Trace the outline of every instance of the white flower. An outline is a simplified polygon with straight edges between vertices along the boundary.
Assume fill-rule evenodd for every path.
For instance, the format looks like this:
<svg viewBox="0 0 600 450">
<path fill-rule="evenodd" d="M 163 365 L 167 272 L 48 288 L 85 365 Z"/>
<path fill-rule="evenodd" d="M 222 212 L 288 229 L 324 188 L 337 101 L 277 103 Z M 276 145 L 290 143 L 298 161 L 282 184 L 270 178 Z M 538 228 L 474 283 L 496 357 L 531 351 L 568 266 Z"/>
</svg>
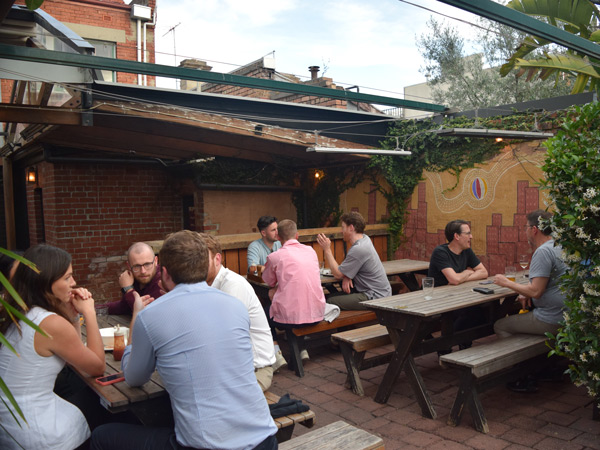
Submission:
<svg viewBox="0 0 600 450">
<path fill-rule="evenodd" d="M 580 355 L 580 357 L 581 361 L 586 362 L 587 362 L 587 356 L 585 352 Z"/>
<path fill-rule="evenodd" d="M 591 199 L 597 195 L 597 192 L 595 188 L 588 188 L 584 194 L 583 193 L 584 198 L 589 199 Z"/>
</svg>

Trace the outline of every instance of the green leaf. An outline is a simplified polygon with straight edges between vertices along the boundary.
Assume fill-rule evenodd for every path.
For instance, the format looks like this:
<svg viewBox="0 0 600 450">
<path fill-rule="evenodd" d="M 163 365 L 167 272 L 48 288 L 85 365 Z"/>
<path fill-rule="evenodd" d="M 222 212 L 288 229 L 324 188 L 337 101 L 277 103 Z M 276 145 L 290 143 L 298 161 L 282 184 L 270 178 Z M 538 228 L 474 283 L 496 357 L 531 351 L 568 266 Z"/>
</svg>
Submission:
<svg viewBox="0 0 600 450">
<path fill-rule="evenodd" d="M 25 0 L 26 5 L 28 9 L 33 10 L 37 9 L 43 4 L 44 0 Z"/>
<path fill-rule="evenodd" d="M 4 394 L 9 401 L 18 415 L 27 423 L 27 421 L 22 411 L 16 401 L 10 390 L 1 377 L 0 378 L 0 389 Z M 5 406 L 9 411 L 19 426 L 22 427 L 18 419 L 14 414 L 11 408 L 7 404 L 4 399 L 0 397 Z"/>
<path fill-rule="evenodd" d="M 9 314 L 13 319 L 14 322 L 17 319 L 21 320 L 36 331 L 43 335 L 43 336 L 50 337 L 44 330 L 34 323 L 18 310 L 8 303 L 0 296 L 0 302 Z"/>
<path fill-rule="evenodd" d="M 39 273 L 39 270 L 36 265 L 25 258 L 9 250 L 2 248 L 0 248 L 0 253 L 2 253 L 18 261 L 18 262 L 27 266 L 33 270 L 37 273 Z"/>
</svg>

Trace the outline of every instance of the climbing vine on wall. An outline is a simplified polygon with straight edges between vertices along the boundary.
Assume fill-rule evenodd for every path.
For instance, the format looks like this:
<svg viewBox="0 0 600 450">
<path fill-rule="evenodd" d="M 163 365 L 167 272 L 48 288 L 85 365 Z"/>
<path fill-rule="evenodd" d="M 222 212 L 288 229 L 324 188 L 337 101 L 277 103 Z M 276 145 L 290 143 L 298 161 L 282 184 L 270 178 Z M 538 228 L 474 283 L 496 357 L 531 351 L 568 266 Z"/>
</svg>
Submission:
<svg viewBox="0 0 600 450">
<path fill-rule="evenodd" d="M 381 144 L 383 148 L 390 149 L 396 148 L 396 135 L 401 147 L 412 152 L 412 156 L 374 156 L 371 160 L 371 167 L 375 169 L 387 183 L 389 187 L 376 182 L 380 191 L 388 203 L 390 239 L 390 251 L 395 251 L 400 245 L 407 216 L 408 203 L 417 185 L 423 178 L 423 171 L 436 172 L 448 171 L 456 177 L 456 184 L 448 190 L 454 189 L 458 184 L 461 172 L 496 155 L 505 145 L 492 139 L 440 136 L 430 132 L 441 126 L 432 120 L 419 120 L 397 121 L 390 129 L 388 136 Z M 522 113 L 504 117 L 496 117 L 481 119 L 472 119 L 461 117 L 444 121 L 443 128 L 471 128 L 476 127 L 511 130 L 531 131 L 537 128 L 542 129 L 556 128 L 564 117 L 564 113 L 555 113 L 548 115 L 538 115 L 531 113 Z"/>
</svg>

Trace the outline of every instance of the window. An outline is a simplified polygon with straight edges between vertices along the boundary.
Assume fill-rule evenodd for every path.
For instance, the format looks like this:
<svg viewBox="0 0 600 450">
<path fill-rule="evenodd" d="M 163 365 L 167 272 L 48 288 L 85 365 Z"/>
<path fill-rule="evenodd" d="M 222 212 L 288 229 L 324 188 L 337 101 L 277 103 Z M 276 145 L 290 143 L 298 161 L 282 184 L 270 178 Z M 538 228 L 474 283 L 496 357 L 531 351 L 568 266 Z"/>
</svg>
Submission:
<svg viewBox="0 0 600 450">
<path fill-rule="evenodd" d="M 107 41 L 96 40 L 92 39 L 86 39 L 86 41 L 95 47 L 95 55 L 98 56 L 112 58 L 116 58 L 116 43 Z M 102 70 L 103 80 L 112 82 L 116 81 L 116 74 L 114 71 L 106 70 Z"/>
</svg>

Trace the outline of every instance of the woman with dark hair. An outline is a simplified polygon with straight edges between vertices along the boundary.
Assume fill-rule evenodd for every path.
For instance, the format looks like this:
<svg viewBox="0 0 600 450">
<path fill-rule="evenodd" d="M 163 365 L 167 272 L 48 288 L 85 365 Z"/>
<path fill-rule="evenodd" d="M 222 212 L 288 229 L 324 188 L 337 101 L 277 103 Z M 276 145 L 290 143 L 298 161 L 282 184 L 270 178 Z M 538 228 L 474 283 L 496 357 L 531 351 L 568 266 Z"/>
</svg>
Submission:
<svg viewBox="0 0 600 450">
<path fill-rule="evenodd" d="M 86 442 L 91 434 L 84 415 L 76 406 L 61 398 L 53 392 L 56 377 L 66 362 L 93 376 L 103 375 L 105 367 L 104 349 L 95 314 L 94 301 L 90 292 L 84 288 L 77 288 L 72 272 L 71 257 L 66 251 L 47 245 L 39 245 L 26 250 L 24 257 L 35 264 L 40 272 L 35 272 L 23 264 L 19 264 L 11 281 L 14 287 L 29 308 L 26 314 L 27 318 L 44 330 L 48 336 L 43 335 L 21 321 L 16 325 L 5 309 L 0 309 L 0 330 L 19 355 L 15 355 L 6 345 L 0 346 L 0 375 L 15 398 L 27 421 L 19 426 L 7 408 L 8 400 L 2 395 L 4 403 L 0 403 L 0 423 L 4 429 L 0 428 L 0 448 L 17 448 L 19 443 L 22 448 L 67 449 L 77 448 Z M 87 346 L 82 343 L 79 314 L 83 315 L 87 329 Z M 5 298 L 18 308 L 8 294 Z"/>
</svg>

